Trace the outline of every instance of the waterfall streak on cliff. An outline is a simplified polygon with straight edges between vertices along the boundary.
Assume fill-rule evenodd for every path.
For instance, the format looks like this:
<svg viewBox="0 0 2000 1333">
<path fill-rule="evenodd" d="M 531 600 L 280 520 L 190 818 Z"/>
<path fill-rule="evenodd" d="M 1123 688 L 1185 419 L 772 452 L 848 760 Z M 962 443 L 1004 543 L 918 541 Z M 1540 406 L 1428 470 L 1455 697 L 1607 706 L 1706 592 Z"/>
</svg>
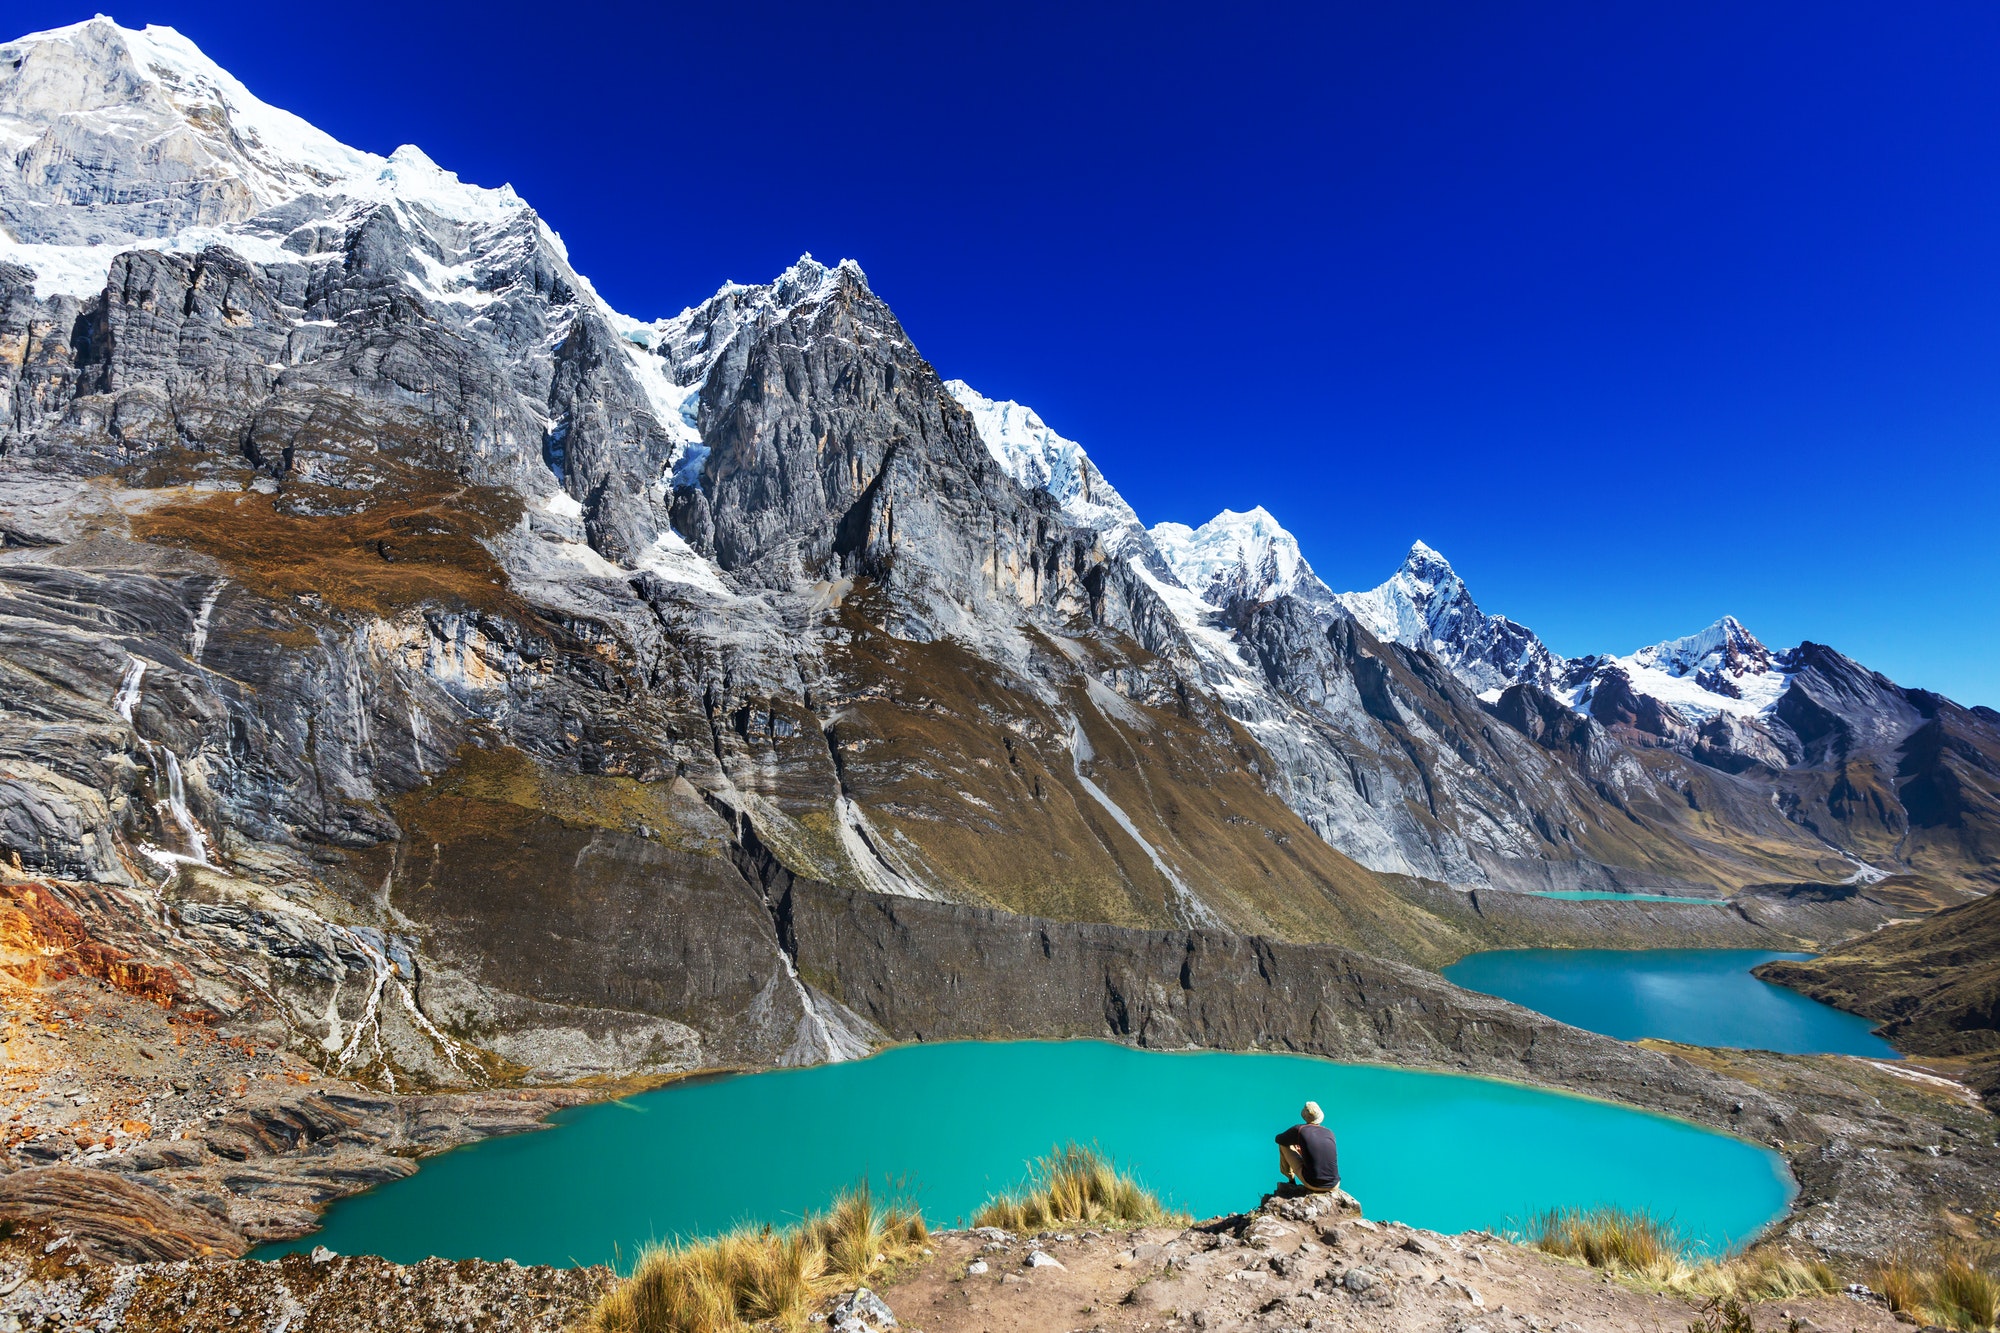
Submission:
<svg viewBox="0 0 2000 1333">
<path fill-rule="evenodd" d="M 199 865 L 210 865 L 208 839 L 187 805 L 185 783 L 179 758 L 171 748 L 149 740 L 138 733 L 134 716 L 141 696 L 146 663 L 133 656 L 130 661 L 113 702 L 114 709 L 133 729 L 134 737 L 154 771 L 157 786 L 164 788 L 164 797 L 155 807 L 167 814 L 178 828 L 189 850 L 188 859 Z"/>
<path fill-rule="evenodd" d="M 354 1023 L 351 1036 L 337 1058 L 337 1068 L 344 1071 L 360 1056 L 363 1038 L 373 1033 L 373 1052 L 378 1058 L 383 1055 L 379 1027 L 381 998 L 391 977 L 390 965 L 385 955 L 376 949 L 358 933 L 348 928 L 335 926 L 332 931 L 356 948 L 369 963 L 372 974 L 371 988 L 361 1015 Z M 394 1088 L 393 1076 L 387 1069 L 385 1060 L 384 1077 L 390 1088 Z"/>
<path fill-rule="evenodd" d="M 372 1036 L 372 1054 L 383 1061 L 385 1081 L 393 1091 L 394 1084 L 381 1037 L 382 1002 L 390 987 L 418 1029 L 430 1039 L 449 1063 L 462 1073 L 478 1073 L 463 1062 L 470 1054 L 463 1045 L 437 1028 L 422 1011 L 414 994 L 388 956 L 389 946 L 386 938 L 377 941 L 378 932 L 327 923 L 329 931 L 367 960 L 371 974 L 370 991 L 361 1015 L 354 1021 L 351 1034 L 337 1056 L 336 1067 L 345 1071 L 361 1054 L 364 1037 Z M 337 1043 L 340 1026 L 336 997 L 328 1003 L 329 1042 Z"/>
<path fill-rule="evenodd" d="M 205 595 L 195 618 L 190 636 L 190 660 L 199 666 L 208 638 L 210 619 L 227 579 L 217 578 Z"/>
<path fill-rule="evenodd" d="M 837 1033 L 821 1013 L 816 998 L 800 977 L 789 953 L 780 947 L 779 954 L 786 973 L 800 1002 L 807 1027 L 816 1038 L 820 1053 L 826 1062 L 838 1062 L 862 1057 L 870 1054 L 868 1047 L 843 1033 Z"/>
</svg>

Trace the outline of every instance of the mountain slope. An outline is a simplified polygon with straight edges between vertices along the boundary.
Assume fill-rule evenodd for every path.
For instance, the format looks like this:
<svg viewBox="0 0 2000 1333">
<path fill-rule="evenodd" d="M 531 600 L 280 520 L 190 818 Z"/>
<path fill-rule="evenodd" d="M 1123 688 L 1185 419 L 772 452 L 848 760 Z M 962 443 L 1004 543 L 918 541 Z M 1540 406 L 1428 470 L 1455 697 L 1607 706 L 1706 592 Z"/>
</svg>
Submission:
<svg viewBox="0 0 2000 1333">
<path fill-rule="evenodd" d="M 676 318 L 644 324 L 605 308 L 534 213 L 505 193 L 410 177 L 414 151 L 337 171 L 225 153 L 268 119 L 237 90 L 174 102 L 171 35 L 127 33 L 103 20 L 16 45 L 9 133 L 170 134 L 173 115 L 222 124 L 198 174 L 217 205 L 179 211 L 180 176 L 120 173 L 99 194 L 163 196 L 123 237 L 15 244 L 0 271 L 6 397 L 0 567 L 0 777 L 10 797 L 0 832 L 20 868 L 160 894 L 167 914 L 190 918 L 225 900 L 261 922 L 274 889 L 321 930 L 366 929 L 409 981 L 411 1022 L 382 1011 L 340 956 L 272 985 L 273 1033 L 345 1071 L 451 1082 L 465 1044 L 532 1078 L 699 1063 L 820 1059 L 858 1050 L 869 1029 L 799 980 L 768 892 L 777 875 L 1137 925 L 1213 925 L 1438 959 L 1466 946 L 1318 837 L 1267 786 L 1276 763 L 1155 650 L 1176 632 L 1155 594 L 1046 491 L 1017 483 L 854 265 L 801 262 L 768 285 L 733 285 Z M 21 217 L 42 204 L 37 183 L 8 179 Z M 44 292 L 44 267 L 71 281 L 101 263 L 94 283 Z M 145 161 L 120 140 L 106 160 Z"/>
<path fill-rule="evenodd" d="M 2000 1113 L 2000 896 L 1988 896 L 1947 909 L 1924 921 L 1889 926 L 1806 962 L 1780 961 L 1760 966 L 1757 974 L 1833 1005 L 1880 1021 L 1882 1035 L 1904 1053 L 1964 1059 L 1967 1081 L 1981 1093 L 1989 1107 Z"/>
</svg>

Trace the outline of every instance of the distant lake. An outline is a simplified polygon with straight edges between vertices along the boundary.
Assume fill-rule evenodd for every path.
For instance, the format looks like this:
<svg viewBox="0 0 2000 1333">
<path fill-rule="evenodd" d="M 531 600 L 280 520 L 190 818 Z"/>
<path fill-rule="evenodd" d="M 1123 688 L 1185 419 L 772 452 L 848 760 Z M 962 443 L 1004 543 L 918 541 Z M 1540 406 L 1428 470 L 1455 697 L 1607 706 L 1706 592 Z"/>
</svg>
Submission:
<svg viewBox="0 0 2000 1333">
<path fill-rule="evenodd" d="M 1252 1208 L 1277 1179 L 1273 1136 L 1294 1122 L 1304 1100 L 1318 1100 L 1339 1140 L 1344 1182 L 1372 1216 L 1443 1230 L 1502 1229 L 1552 1206 L 1611 1204 L 1654 1209 L 1718 1248 L 1742 1241 L 1785 1210 L 1793 1187 L 1781 1158 L 1762 1146 L 1663 1116 L 1504 1082 L 1267 1054 L 1163 1053 L 1082 1041 L 926 1044 L 897 1047 L 858 1062 L 682 1082 L 628 1099 L 560 1112 L 553 1130 L 487 1140 L 426 1160 L 415 1175 L 332 1205 L 319 1234 L 257 1251 L 260 1258 L 319 1245 L 408 1262 L 432 1255 L 553 1263 L 628 1262 L 648 1239 L 716 1233 L 744 1220 L 784 1225 L 861 1180 L 900 1183 L 935 1226 L 967 1217 L 992 1194 L 1020 1185 L 1027 1161 L 1068 1140 L 1096 1144 L 1176 1205 L 1201 1217 Z"/>
<path fill-rule="evenodd" d="M 1893 1047 L 1872 1032 L 1873 1023 L 1750 975 L 1751 968 L 1774 959 L 1806 959 L 1809 954 L 1719 949 L 1575 950 L 1497 950 L 1473 954 L 1443 969 L 1443 976 L 1461 987 L 1507 999 L 1570 1024 L 1626 1040 L 1648 1037 L 1696 1045 L 1760 1049 L 1791 1053 L 1838 1053 L 1886 1059 L 1899 1058 Z"/>
</svg>

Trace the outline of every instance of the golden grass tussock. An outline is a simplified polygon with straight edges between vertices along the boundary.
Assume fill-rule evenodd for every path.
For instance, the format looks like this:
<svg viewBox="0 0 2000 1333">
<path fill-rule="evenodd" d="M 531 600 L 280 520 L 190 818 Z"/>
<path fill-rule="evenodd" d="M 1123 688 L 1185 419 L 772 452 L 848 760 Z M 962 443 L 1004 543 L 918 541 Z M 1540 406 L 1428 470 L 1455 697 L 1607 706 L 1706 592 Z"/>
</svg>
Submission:
<svg viewBox="0 0 2000 1333">
<path fill-rule="evenodd" d="M 1711 1312 L 1721 1317 L 1727 1304 L 1744 1300 L 1773 1300 L 1835 1292 L 1842 1286 L 1834 1271 L 1818 1257 L 1802 1258 L 1786 1250 L 1768 1246 L 1718 1259 L 1700 1259 L 1689 1240 L 1669 1223 L 1642 1211 L 1599 1208 L 1552 1210 L 1532 1220 L 1526 1229 L 1526 1242 L 1547 1253 L 1585 1263 L 1653 1289 L 1709 1299 Z"/>
<path fill-rule="evenodd" d="M 1597 1268 L 1621 1270 L 1635 1275 L 1652 1275 L 1682 1263 L 1687 1246 L 1670 1225 L 1644 1212 L 1607 1207 L 1592 1209 L 1552 1209 L 1531 1221 L 1528 1234 L 1533 1244 L 1544 1252 L 1580 1261 Z"/>
<path fill-rule="evenodd" d="M 1186 1225 L 1188 1216 L 1165 1209 L 1157 1196 L 1092 1149 L 1072 1144 L 1055 1150 L 1032 1165 L 1026 1190 L 993 1198 L 975 1214 L 973 1225 L 996 1227 L 1018 1233 L 1033 1233 L 1067 1225 L 1093 1224 Z"/>
<path fill-rule="evenodd" d="M 652 1246 L 642 1253 L 631 1274 L 602 1298 L 580 1327 L 584 1333 L 739 1333 L 759 1325 L 803 1330 L 812 1307 L 829 1292 L 865 1281 L 887 1265 L 918 1254 L 930 1238 L 923 1219 L 915 1210 L 877 1204 L 866 1185 L 839 1197 L 825 1214 L 812 1215 L 792 1229 L 743 1228 L 706 1241 L 679 1241 Z"/>
<path fill-rule="evenodd" d="M 1982 1331 L 2000 1325 L 2000 1276 L 1961 1250 L 1927 1258 L 1907 1252 L 1891 1255 L 1870 1269 L 1870 1283 L 1894 1310 L 1908 1313 L 1920 1322 L 1959 1330 Z"/>
<path fill-rule="evenodd" d="M 928 1241 L 928 1230 L 920 1214 L 912 1209 L 877 1206 L 866 1186 L 841 1196 L 828 1213 L 807 1220 L 802 1229 L 804 1236 L 821 1249 L 828 1273 L 851 1282 L 861 1282 L 885 1261 L 919 1251 Z"/>
<path fill-rule="evenodd" d="M 1912 1255 L 1896 1254 L 1882 1260 L 1871 1269 L 1869 1283 L 1885 1300 L 1892 1311 L 1916 1313 L 1923 1307 L 1926 1293 L 1924 1275 Z"/>
<path fill-rule="evenodd" d="M 1547 1253 L 1585 1263 L 1655 1290 L 1704 1298 L 1703 1319 L 1690 1326 L 1700 1333 L 1737 1328 L 1743 1316 L 1741 1302 L 1787 1299 L 1838 1292 L 1843 1284 L 1826 1262 L 1768 1245 L 1716 1260 L 1701 1260 L 1671 1225 L 1640 1211 L 1592 1210 L 1553 1210 L 1534 1219 L 1525 1230 L 1525 1241 Z M 1964 1250 L 1927 1255 L 1906 1252 L 1886 1257 L 1867 1271 L 1867 1281 L 1894 1311 L 1906 1313 L 1920 1323 L 1982 1333 L 2000 1324 L 2000 1277 Z"/>
<path fill-rule="evenodd" d="M 1695 1268 L 1688 1280 L 1691 1290 L 1717 1296 L 1762 1300 L 1779 1300 L 1837 1292 L 1843 1286 L 1831 1267 L 1817 1257 L 1803 1259 L 1782 1250 L 1762 1248 L 1748 1254 Z"/>
<path fill-rule="evenodd" d="M 1990 1329 L 2000 1322 L 2000 1279 L 1961 1254 L 1946 1258 L 1930 1278 L 1930 1307 L 1937 1321 L 1956 1329 Z"/>
</svg>

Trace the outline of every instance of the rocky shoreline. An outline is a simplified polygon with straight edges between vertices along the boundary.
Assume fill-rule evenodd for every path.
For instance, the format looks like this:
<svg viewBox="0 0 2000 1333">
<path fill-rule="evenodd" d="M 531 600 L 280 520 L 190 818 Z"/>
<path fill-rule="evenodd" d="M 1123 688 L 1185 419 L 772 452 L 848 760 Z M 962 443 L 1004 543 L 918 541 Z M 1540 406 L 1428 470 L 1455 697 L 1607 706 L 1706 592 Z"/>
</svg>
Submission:
<svg viewBox="0 0 2000 1333">
<path fill-rule="evenodd" d="M 1643 1290 L 1484 1232 L 1448 1236 L 1369 1219 L 1343 1200 L 1267 1198 L 1258 1210 L 1177 1227 L 1016 1235 L 990 1228 L 936 1232 L 923 1258 L 886 1273 L 876 1289 L 828 1297 L 813 1319 L 840 1333 L 877 1333 L 900 1327 L 939 1333 L 1145 1332 L 1172 1328 L 1218 1333 L 1364 1329 L 1379 1333 L 1651 1332 L 1700 1320 L 1699 1300 Z M 132 1265 L 93 1263 L 62 1235 L 31 1228 L 0 1243 L 0 1330 L 87 1328 L 125 1333 L 282 1328 L 288 1333 L 345 1333 L 378 1329 L 409 1333 L 556 1333 L 576 1325 L 613 1278 L 604 1267 L 566 1269 L 433 1259 L 407 1266 L 320 1250 L 274 1262 L 203 1259 Z M 1857 1291 L 1751 1305 L 1754 1328 L 1882 1333 L 1902 1328 L 1877 1296 Z"/>
</svg>

